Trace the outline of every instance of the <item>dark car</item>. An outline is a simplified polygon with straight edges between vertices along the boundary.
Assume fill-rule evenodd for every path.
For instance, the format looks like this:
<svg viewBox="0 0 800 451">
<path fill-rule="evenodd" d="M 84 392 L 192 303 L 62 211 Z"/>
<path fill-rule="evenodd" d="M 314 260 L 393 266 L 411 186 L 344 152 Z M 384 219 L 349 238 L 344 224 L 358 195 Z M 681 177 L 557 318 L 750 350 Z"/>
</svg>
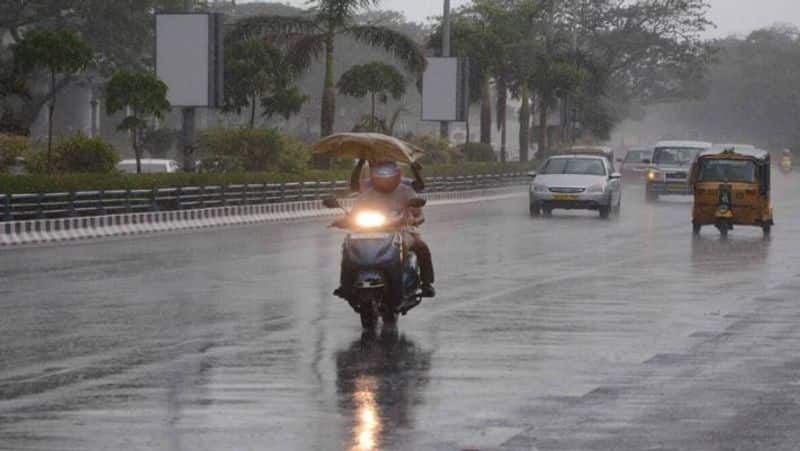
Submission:
<svg viewBox="0 0 800 451">
<path fill-rule="evenodd" d="M 626 153 L 625 158 L 620 161 L 620 172 L 626 181 L 644 183 L 647 170 L 650 166 L 653 154 L 652 148 L 641 147 L 639 148 L 632 148 Z"/>
</svg>

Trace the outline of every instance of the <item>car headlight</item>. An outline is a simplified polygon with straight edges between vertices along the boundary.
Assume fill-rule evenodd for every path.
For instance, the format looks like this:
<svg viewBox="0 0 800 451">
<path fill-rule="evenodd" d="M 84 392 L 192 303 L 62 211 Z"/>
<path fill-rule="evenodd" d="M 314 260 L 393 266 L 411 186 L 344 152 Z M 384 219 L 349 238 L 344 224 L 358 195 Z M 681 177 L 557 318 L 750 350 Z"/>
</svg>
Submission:
<svg viewBox="0 0 800 451">
<path fill-rule="evenodd" d="M 549 190 L 548 186 L 540 184 L 533 184 L 533 191 L 537 193 L 544 193 L 549 192 Z"/>
<path fill-rule="evenodd" d="M 601 193 L 605 192 L 605 190 L 606 186 L 604 182 L 599 184 L 593 185 L 589 187 L 588 186 L 587 192 L 590 193 Z"/>
<path fill-rule="evenodd" d="M 647 173 L 647 179 L 650 181 L 655 181 L 658 177 L 658 172 L 654 170 L 649 170 Z"/>
<path fill-rule="evenodd" d="M 365 228 L 376 228 L 384 226 L 386 224 L 387 220 L 386 216 L 382 213 L 369 211 L 365 211 L 357 214 L 355 218 L 355 223 L 358 227 Z"/>
</svg>

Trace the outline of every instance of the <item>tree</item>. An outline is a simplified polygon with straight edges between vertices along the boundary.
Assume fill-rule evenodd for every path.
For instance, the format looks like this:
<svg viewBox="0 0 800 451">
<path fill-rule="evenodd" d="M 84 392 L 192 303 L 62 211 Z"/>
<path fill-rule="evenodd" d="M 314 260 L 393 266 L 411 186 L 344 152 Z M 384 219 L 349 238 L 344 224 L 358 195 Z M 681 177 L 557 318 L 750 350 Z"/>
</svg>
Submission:
<svg viewBox="0 0 800 451">
<path fill-rule="evenodd" d="M 295 67 L 306 68 L 312 61 L 324 53 L 325 71 L 320 122 L 322 137 L 332 134 L 334 129 L 336 92 L 335 83 L 335 40 L 337 36 L 344 35 L 349 36 L 361 43 L 372 47 L 381 48 L 397 57 L 411 73 L 420 74 L 425 70 L 426 62 L 424 53 L 414 40 L 404 34 L 383 26 L 358 24 L 356 20 L 358 12 L 370 6 L 377 5 L 380 0 L 311 0 L 312 7 L 308 15 L 296 17 L 278 16 L 260 16 L 243 19 L 237 23 L 231 34 L 232 39 L 242 40 L 250 37 L 265 36 L 284 39 L 290 47 L 289 55 Z"/>
<path fill-rule="evenodd" d="M 168 86 L 151 73 L 119 71 L 111 78 L 106 87 L 106 109 L 110 115 L 122 110 L 129 110 L 128 114 L 118 126 L 118 130 L 126 130 L 130 132 L 137 165 L 137 173 L 141 173 L 142 141 L 142 134 L 148 128 L 147 119 L 151 117 L 161 118 L 164 112 L 170 109 L 170 105 L 166 98 Z"/>
<path fill-rule="evenodd" d="M 644 2 L 620 2 L 612 0 L 565 0 L 556 4 L 556 16 L 560 27 L 572 36 L 577 54 L 583 56 L 584 66 L 593 77 L 579 87 L 586 90 L 584 98 L 578 97 L 576 107 L 578 114 L 574 119 L 585 125 L 594 120 L 593 128 L 607 133 L 612 123 L 625 115 L 625 104 L 636 103 L 646 104 L 661 101 L 700 96 L 714 49 L 710 43 L 702 39 L 702 34 L 712 23 L 706 18 L 709 6 L 706 0 L 652 0 Z M 594 76 L 599 76 L 600 83 L 595 82 Z"/>
<path fill-rule="evenodd" d="M 65 78 L 84 70 L 92 60 L 93 56 L 92 50 L 72 31 L 61 29 L 52 30 L 42 29 L 32 31 L 26 34 L 23 40 L 14 47 L 14 59 L 19 68 L 26 72 L 32 72 L 36 70 L 46 70 L 49 76 L 50 98 L 48 109 L 48 131 L 47 164 L 49 168 L 52 148 L 53 118 L 55 110 L 59 77 Z"/>
<path fill-rule="evenodd" d="M 277 48 L 261 37 L 237 41 L 227 40 L 225 62 L 225 102 L 224 111 L 231 111 L 241 114 L 242 109 L 246 107 L 250 108 L 249 128 L 254 128 L 257 107 L 260 101 L 264 110 L 263 115 L 268 118 L 277 113 L 287 118 L 298 112 L 307 99 L 295 84 L 298 71 Z"/>
<path fill-rule="evenodd" d="M 65 87 L 78 80 L 73 76 L 66 76 L 59 81 L 54 92 L 50 89 L 44 91 L 37 89 L 40 79 L 28 73 L 23 77 L 3 77 L 3 69 L 15 66 L 12 53 L 9 49 L 22 41 L 29 30 L 44 29 L 64 29 L 74 31 L 93 50 L 96 56 L 92 65 L 92 73 L 98 72 L 101 78 L 109 77 L 116 69 L 140 70 L 152 67 L 153 63 L 154 36 L 153 13 L 159 10 L 177 10 L 183 6 L 183 0 L 140 0 L 127 2 L 102 0 L 15 0 L 0 2 L 0 60 L 0 106 L 2 117 L 0 127 L 22 134 L 30 134 L 30 129 L 45 106 Z"/>
<path fill-rule="evenodd" d="M 376 96 L 383 103 L 387 102 L 389 94 L 397 101 L 406 93 L 406 81 L 402 74 L 395 68 L 388 64 L 377 62 L 354 66 L 343 74 L 338 83 L 338 87 L 341 93 L 358 98 L 362 98 L 370 94 L 371 98 L 370 131 L 376 131 Z"/>
</svg>

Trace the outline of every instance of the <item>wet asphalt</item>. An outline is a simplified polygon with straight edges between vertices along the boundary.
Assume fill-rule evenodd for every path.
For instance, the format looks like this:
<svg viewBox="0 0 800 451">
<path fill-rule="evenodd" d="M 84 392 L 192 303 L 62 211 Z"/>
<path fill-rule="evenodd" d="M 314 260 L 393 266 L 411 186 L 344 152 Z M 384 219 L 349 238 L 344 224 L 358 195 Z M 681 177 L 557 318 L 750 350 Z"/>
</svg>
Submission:
<svg viewBox="0 0 800 451">
<path fill-rule="evenodd" d="M 642 187 L 626 186 L 621 217 L 606 222 L 593 213 L 557 212 L 552 219 L 530 219 L 525 198 L 429 208 L 424 233 L 434 253 L 439 297 L 425 302 L 400 320 L 398 328 L 363 335 L 358 319 L 348 306 L 329 294 L 336 287 L 341 234 L 319 221 L 266 225 L 68 245 L 0 250 L 0 450 L 711 450 L 798 449 L 800 429 L 800 176 L 775 176 L 776 226 L 769 240 L 758 229 L 737 228 L 725 242 L 710 228 L 698 239 L 691 238 L 690 200 L 677 198 L 654 205 L 644 204 Z"/>
</svg>

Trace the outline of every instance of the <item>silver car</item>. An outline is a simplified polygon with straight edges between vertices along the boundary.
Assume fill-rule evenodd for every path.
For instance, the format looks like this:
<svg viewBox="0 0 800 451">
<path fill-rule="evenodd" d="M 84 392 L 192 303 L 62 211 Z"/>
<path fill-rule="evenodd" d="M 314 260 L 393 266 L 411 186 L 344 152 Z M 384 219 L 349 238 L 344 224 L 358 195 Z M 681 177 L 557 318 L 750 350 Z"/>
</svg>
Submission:
<svg viewBox="0 0 800 451">
<path fill-rule="evenodd" d="M 691 186 L 689 182 L 689 174 L 698 154 L 702 151 L 711 148 L 712 144 L 707 142 L 685 141 L 663 141 L 656 144 L 650 167 L 646 174 L 646 201 L 651 202 L 657 201 L 661 195 L 692 195 Z"/>
<path fill-rule="evenodd" d="M 608 218 L 610 214 L 618 214 L 621 206 L 621 175 L 614 171 L 613 164 L 606 157 L 579 155 L 565 155 L 548 158 L 538 173 L 531 173 L 533 180 L 530 185 L 529 198 L 531 216 L 550 215 L 554 209 L 577 209 L 598 211 L 602 218 Z"/>
</svg>

